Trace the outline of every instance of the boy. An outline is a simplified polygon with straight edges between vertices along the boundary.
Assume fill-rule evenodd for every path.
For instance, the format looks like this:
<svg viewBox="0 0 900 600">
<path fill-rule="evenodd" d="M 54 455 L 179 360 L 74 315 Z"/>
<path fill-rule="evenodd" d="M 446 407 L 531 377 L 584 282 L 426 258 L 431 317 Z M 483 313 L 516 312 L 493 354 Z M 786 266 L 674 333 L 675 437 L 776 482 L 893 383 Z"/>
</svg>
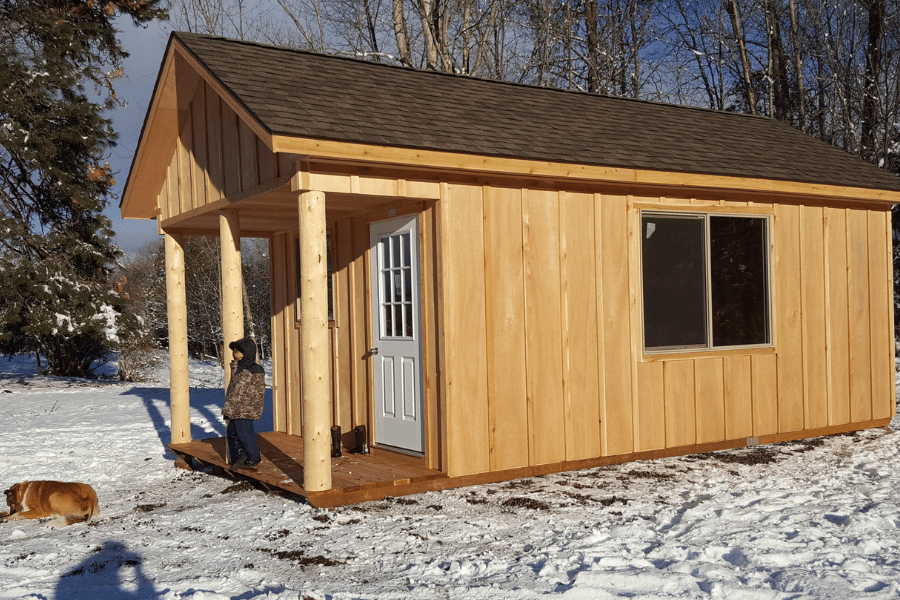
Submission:
<svg viewBox="0 0 900 600">
<path fill-rule="evenodd" d="M 259 463 L 261 457 L 257 442 L 253 421 L 261 417 L 263 408 L 265 392 L 265 374 L 263 368 L 255 362 L 257 349 L 254 341 L 248 337 L 229 343 L 234 359 L 231 363 L 231 378 L 227 389 L 225 402 L 222 413 L 228 421 L 227 432 L 227 441 L 232 462 L 231 466 L 236 469 L 253 467 Z"/>
</svg>

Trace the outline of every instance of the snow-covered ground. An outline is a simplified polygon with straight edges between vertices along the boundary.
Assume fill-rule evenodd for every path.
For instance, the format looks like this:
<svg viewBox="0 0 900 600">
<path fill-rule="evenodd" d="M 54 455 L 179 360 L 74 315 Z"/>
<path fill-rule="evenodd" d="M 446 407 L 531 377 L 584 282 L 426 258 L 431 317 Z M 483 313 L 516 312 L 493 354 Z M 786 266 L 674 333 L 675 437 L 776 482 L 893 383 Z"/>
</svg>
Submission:
<svg viewBox="0 0 900 600">
<path fill-rule="evenodd" d="M 53 528 L 49 520 L 0 523 L 0 598 L 320 599 L 514 599 L 540 597 L 572 599 L 642 598 L 835 599 L 900 597 L 900 419 L 889 428 L 752 449 L 635 463 L 361 504 L 327 511 L 209 474 L 176 470 L 166 444 L 169 438 L 168 392 L 164 375 L 145 385 L 34 376 L 31 361 L 2 359 L 0 369 L 0 490 L 25 479 L 77 480 L 92 484 L 100 499 L 101 513 L 92 523 Z M 212 364 L 194 362 L 191 369 L 193 438 L 223 435 L 221 374 Z"/>
</svg>

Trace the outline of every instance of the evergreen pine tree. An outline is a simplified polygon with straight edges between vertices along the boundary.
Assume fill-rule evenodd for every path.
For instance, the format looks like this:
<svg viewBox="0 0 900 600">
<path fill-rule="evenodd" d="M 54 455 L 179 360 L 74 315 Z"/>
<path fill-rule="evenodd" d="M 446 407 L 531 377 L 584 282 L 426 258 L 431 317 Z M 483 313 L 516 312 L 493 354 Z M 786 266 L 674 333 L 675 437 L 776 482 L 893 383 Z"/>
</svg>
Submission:
<svg viewBox="0 0 900 600">
<path fill-rule="evenodd" d="M 136 320 L 128 313 L 125 301 L 114 289 L 111 269 L 122 253 L 112 243 L 111 223 L 102 213 L 112 196 L 113 174 L 104 159 L 108 150 L 115 145 L 116 135 L 104 113 L 117 102 L 111 82 L 122 73 L 121 64 L 127 54 L 118 42 L 113 20 L 119 15 L 129 15 L 136 26 L 166 15 L 155 0 L 0 0 L 0 203 L 0 289 L 4 298 L 0 308 L 0 354 L 30 352 L 46 358 L 51 373 L 80 377 L 91 373 L 103 360 L 118 338 L 136 330 Z"/>
</svg>

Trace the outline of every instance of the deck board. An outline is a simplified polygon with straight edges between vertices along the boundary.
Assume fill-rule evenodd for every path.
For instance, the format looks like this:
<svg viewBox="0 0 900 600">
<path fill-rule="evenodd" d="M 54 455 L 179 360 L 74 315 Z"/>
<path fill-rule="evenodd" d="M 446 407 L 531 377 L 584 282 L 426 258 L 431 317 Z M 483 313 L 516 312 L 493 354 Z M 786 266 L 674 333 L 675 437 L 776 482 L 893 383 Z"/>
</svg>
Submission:
<svg viewBox="0 0 900 600">
<path fill-rule="evenodd" d="M 300 437 L 277 432 L 258 433 L 258 439 L 262 460 L 255 469 L 232 470 L 225 460 L 225 438 L 210 438 L 179 444 L 172 444 L 168 447 L 189 465 L 194 458 L 202 465 L 214 467 L 237 477 L 255 480 L 266 486 L 303 496 L 314 506 L 325 508 L 379 498 L 416 493 L 428 482 L 447 478 L 446 473 L 426 468 L 424 460 L 396 453 L 375 449 L 369 454 L 364 455 L 344 453 L 344 457 L 332 458 L 332 489 L 325 492 L 309 492 L 303 488 L 303 441 Z"/>
</svg>

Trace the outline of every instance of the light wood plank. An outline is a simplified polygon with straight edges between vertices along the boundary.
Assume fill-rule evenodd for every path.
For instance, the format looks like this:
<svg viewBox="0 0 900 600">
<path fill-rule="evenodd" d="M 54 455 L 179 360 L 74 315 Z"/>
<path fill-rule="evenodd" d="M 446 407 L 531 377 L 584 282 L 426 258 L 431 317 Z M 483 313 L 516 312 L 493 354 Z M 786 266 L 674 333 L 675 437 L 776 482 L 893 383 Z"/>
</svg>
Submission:
<svg viewBox="0 0 900 600">
<path fill-rule="evenodd" d="M 599 341 L 597 337 L 597 299 L 595 262 L 596 246 L 594 236 L 594 197 L 590 194 L 560 193 L 560 256 L 562 291 L 562 309 L 564 344 L 564 388 L 566 460 L 586 458 L 600 455 L 599 416 L 599 381 L 597 371 Z"/>
<path fill-rule="evenodd" d="M 752 369 L 752 356 L 728 356 L 723 359 L 723 372 L 725 415 L 725 439 L 736 439 L 753 436 L 753 422 L 752 381 L 751 377 Z"/>
<path fill-rule="evenodd" d="M 670 448 L 695 444 L 697 435 L 696 422 L 694 361 L 684 361 L 675 360 L 664 363 L 665 406 L 666 424 L 666 447 Z"/>
<path fill-rule="evenodd" d="M 524 190 L 522 201 L 523 223 L 523 246 L 525 286 L 526 381 L 529 407 L 529 452 L 531 465 L 558 462 L 565 459 L 565 434 L 563 396 L 562 335 L 560 285 L 559 209 L 557 192 Z"/>
<path fill-rule="evenodd" d="M 261 184 L 278 178 L 278 166 L 276 160 L 276 155 L 258 138 L 256 138 L 256 150 L 258 158 L 259 174 L 259 180 Z"/>
<path fill-rule="evenodd" d="M 223 140 L 221 98 L 208 87 L 206 97 L 208 148 L 209 163 L 208 168 L 209 177 L 208 202 L 214 202 L 220 200 L 224 195 L 225 186 L 223 164 Z"/>
<path fill-rule="evenodd" d="M 823 208 L 803 206 L 801 210 L 800 234 L 801 238 L 801 286 L 804 374 L 804 420 L 806 428 L 818 428 L 828 425 L 828 397 L 825 322 L 826 322 L 825 303 L 826 298 Z"/>
<path fill-rule="evenodd" d="M 776 342 L 778 351 L 778 406 L 779 432 L 797 431 L 804 428 L 803 371 L 800 276 L 801 272 L 799 223 L 799 206 L 777 205 L 775 209 L 774 226 L 774 269 Z"/>
<path fill-rule="evenodd" d="M 523 238 L 522 190 L 507 188 L 486 188 L 484 227 L 485 253 L 485 282 L 487 321 L 488 403 L 490 430 L 490 462 L 492 471 L 525 466 L 529 464 L 529 451 L 526 433 L 528 429 L 528 412 L 525 355 L 525 304 Z"/>
<path fill-rule="evenodd" d="M 351 422 L 352 426 L 363 425 L 369 426 L 369 415 L 368 411 L 370 391 L 369 384 L 371 380 L 369 371 L 370 361 L 366 358 L 369 348 L 373 348 L 369 308 L 371 306 L 368 286 L 369 268 L 366 261 L 368 255 L 370 239 L 368 223 L 362 218 L 351 219 L 350 238 L 347 243 L 352 245 L 352 260 L 349 265 L 349 293 L 351 300 L 348 308 L 351 332 L 352 389 Z"/>
<path fill-rule="evenodd" d="M 439 384 L 441 371 L 438 360 L 439 327 L 435 319 L 438 304 L 437 279 L 439 256 L 436 256 L 437 241 L 436 228 L 436 210 L 433 203 L 425 203 L 420 212 L 422 323 L 423 368 L 424 378 L 423 387 L 424 401 L 426 464 L 429 468 L 438 469 L 442 466 L 441 449 L 445 446 L 440 424 L 444 421 Z"/>
<path fill-rule="evenodd" d="M 238 130 L 240 149 L 239 153 L 240 159 L 240 163 L 241 191 L 247 191 L 260 184 L 259 175 L 257 144 L 256 135 L 244 121 L 239 119 L 238 122 Z"/>
<path fill-rule="evenodd" d="M 777 356 L 772 354 L 752 356 L 751 369 L 753 424 L 753 436 L 773 435 L 779 432 L 778 397 L 778 380 L 777 373 L 778 367 Z"/>
<path fill-rule="evenodd" d="M 240 138 L 238 130 L 238 119 L 236 113 L 225 103 L 221 102 L 222 118 L 223 158 L 224 182 L 224 192 L 226 197 L 230 197 L 241 191 L 241 171 L 240 148 Z"/>
<path fill-rule="evenodd" d="M 447 386 L 448 471 L 451 476 L 487 472 L 490 468 L 490 452 L 487 404 L 487 357 L 486 346 L 484 248 L 482 191 L 480 187 L 442 184 L 442 251 L 444 259 L 444 329 L 446 354 Z"/>
<path fill-rule="evenodd" d="M 598 434 L 600 441 L 600 456 L 608 455 L 605 430 L 607 422 L 607 414 L 605 397 L 607 386 L 606 382 L 605 339 L 605 324 L 603 312 L 605 306 L 604 297 L 604 278 L 603 255 L 602 208 L 603 198 L 601 194 L 594 194 L 592 200 L 594 207 L 594 220 L 595 258 L 594 262 L 596 277 L 596 304 L 599 313 L 596 324 L 596 335 L 598 342 L 598 359 L 595 367 L 598 379 Z"/>
<path fill-rule="evenodd" d="M 297 273 L 298 263 L 297 234 L 292 234 L 287 240 L 284 259 L 287 277 L 285 318 L 284 322 L 286 350 L 285 354 L 286 400 L 286 412 L 287 434 L 302 435 L 301 384 L 300 366 L 304 357 L 302 346 L 300 340 L 300 333 L 297 323 L 299 318 Z"/>
<path fill-rule="evenodd" d="M 889 345 L 888 355 L 891 359 L 891 368 L 896 369 L 895 363 L 896 359 L 896 344 L 895 340 L 897 323 L 896 325 L 894 310 L 888 311 L 889 326 L 889 330 L 892 334 Z M 891 249 L 891 254 L 893 258 L 893 234 L 892 211 L 884 218 L 885 224 L 885 246 Z M 894 278 L 894 274 L 893 259 L 887 262 L 887 271 L 884 276 L 888 280 L 893 282 Z M 889 387 L 889 393 L 891 399 L 896 398 L 897 389 L 896 378 L 892 377 Z M 896 402 L 890 401 L 891 417 L 897 416 L 897 406 Z M 891 294 L 891 299 L 893 302 L 893 294 Z"/>
<path fill-rule="evenodd" d="M 662 449 L 666 447 L 666 419 L 664 385 L 664 362 L 642 362 L 637 364 L 639 427 L 638 435 L 635 446 L 635 450 L 642 451 Z"/>
<path fill-rule="evenodd" d="M 871 419 L 872 405 L 870 310 L 868 229 L 866 212 L 859 210 L 848 210 L 847 216 L 848 282 L 850 310 L 850 378 L 851 422 L 857 422 Z"/>
<path fill-rule="evenodd" d="M 893 311 L 892 274 L 889 264 L 892 250 L 885 235 L 886 227 L 885 222 L 890 220 L 890 212 L 880 212 L 870 211 L 868 215 L 868 223 L 870 290 L 870 313 L 871 347 L 870 354 L 872 362 L 872 419 L 891 417 L 896 401 L 892 392 L 894 383 L 893 350 L 893 335 L 890 315 Z"/>
<path fill-rule="evenodd" d="M 197 85 L 197 92 L 191 105 L 192 113 L 193 139 L 193 157 L 192 170 L 193 192 L 192 207 L 197 208 L 208 203 L 207 190 L 208 167 L 209 161 L 207 147 L 206 98 L 206 85 Z"/>
<path fill-rule="evenodd" d="M 723 366 L 723 358 L 708 358 L 694 361 L 695 373 L 695 394 L 697 443 L 706 443 L 725 440 L 726 423 L 725 410 L 725 400 Z"/>
<path fill-rule="evenodd" d="M 284 332 L 286 315 L 287 280 L 284 257 L 287 243 L 287 234 L 277 234 L 270 240 L 270 261 L 272 308 L 272 386 L 273 408 L 273 430 L 280 432 L 286 432 L 286 390 L 287 390 L 284 358 L 286 353 Z"/>
<path fill-rule="evenodd" d="M 603 196 L 600 201 L 602 276 L 604 281 L 602 318 L 603 324 L 603 344 L 605 388 L 604 393 L 605 418 L 602 433 L 604 455 L 622 454 L 632 452 L 634 447 L 633 431 L 632 376 L 633 367 L 629 286 L 632 280 L 632 266 L 628 254 L 628 211 L 627 198 L 622 196 Z"/>
<path fill-rule="evenodd" d="M 180 158 L 178 148 L 177 142 L 171 157 L 171 162 L 167 170 L 167 176 L 164 187 L 165 193 L 165 200 L 162 206 L 162 220 L 168 219 L 172 216 L 177 215 L 180 211 L 180 204 L 178 187 L 179 181 Z"/>
<path fill-rule="evenodd" d="M 333 283 L 334 326 L 332 327 L 333 343 L 337 351 L 333 377 L 337 410 L 335 414 L 334 424 L 342 426 L 342 433 L 349 432 L 353 427 L 352 400 L 352 365 L 354 361 L 351 352 L 351 326 L 349 320 L 349 307 L 351 300 L 349 293 L 350 263 L 352 259 L 351 246 L 350 219 L 344 219 L 332 224 L 332 249 L 334 270 Z"/>
<path fill-rule="evenodd" d="M 192 177 L 193 151 L 192 147 L 193 141 L 193 130 L 189 111 L 176 144 L 176 151 L 179 157 L 178 176 L 178 209 L 175 214 L 187 212 L 193 208 L 193 181 Z"/>
<path fill-rule="evenodd" d="M 847 255 L 846 210 L 837 208 L 824 208 L 824 215 L 827 291 L 825 298 L 827 317 L 825 323 L 827 339 L 828 409 L 830 425 L 845 424 L 850 422 L 850 378 L 848 272 Z"/>
</svg>

